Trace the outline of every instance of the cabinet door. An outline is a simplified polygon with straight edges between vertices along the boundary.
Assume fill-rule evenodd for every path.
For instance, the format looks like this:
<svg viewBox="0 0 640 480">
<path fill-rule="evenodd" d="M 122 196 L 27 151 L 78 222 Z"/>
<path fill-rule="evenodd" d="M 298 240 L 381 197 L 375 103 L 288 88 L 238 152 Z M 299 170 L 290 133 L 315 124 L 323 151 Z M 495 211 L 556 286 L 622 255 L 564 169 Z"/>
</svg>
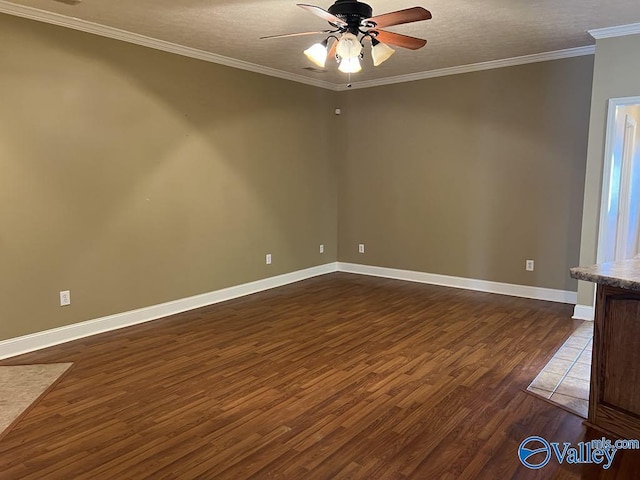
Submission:
<svg viewBox="0 0 640 480">
<path fill-rule="evenodd" d="M 594 334 L 594 345 L 592 373 L 590 416 L 589 420 L 593 423 L 622 436 L 627 436 L 640 433 L 640 294 L 628 290 L 599 286 Z"/>
</svg>

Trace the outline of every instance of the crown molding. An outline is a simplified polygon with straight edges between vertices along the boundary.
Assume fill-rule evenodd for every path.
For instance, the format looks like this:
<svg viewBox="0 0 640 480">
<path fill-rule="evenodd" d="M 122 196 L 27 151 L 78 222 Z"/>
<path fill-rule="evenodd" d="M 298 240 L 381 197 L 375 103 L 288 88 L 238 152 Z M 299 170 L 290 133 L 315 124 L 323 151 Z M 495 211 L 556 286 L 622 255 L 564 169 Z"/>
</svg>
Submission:
<svg viewBox="0 0 640 480">
<path fill-rule="evenodd" d="M 596 29 L 588 30 L 588 32 L 593 38 L 598 39 L 617 37 L 636 34 L 640 34 L 640 23 L 633 23 L 635 24 L 630 24 L 611 27 Z"/>
<path fill-rule="evenodd" d="M 596 49 L 593 45 L 472 64 L 452 67 L 353 83 L 350 88 L 343 84 L 336 84 L 240 60 L 126 31 L 92 22 L 31 7 L 14 4 L 5 0 L 0 0 L 0 13 L 16 16 L 76 30 L 192 58 L 305 84 L 334 91 L 342 91 L 380 86 L 438 77 L 553 60 L 594 54 Z M 640 24 L 588 31 L 595 38 L 606 38 L 594 36 L 600 32 L 616 30 L 617 34 L 609 34 L 605 36 L 616 36 L 640 33 Z"/>
<path fill-rule="evenodd" d="M 374 87 L 439 77 L 473 72 L 520 65 L 595 54 L 595 45 L 586 46 L 554 51 L 509 58 L 440 69 L 367 81 L 357 82 L 352 82 L 352 87 L 347 87 L 343 85 L 338 86 L 339 91 Z"/>
<path fill-rule="evenodd" d="M 113 39 L 209 62 L 288 80 L 331 90 L 337 90 L 337 85 L 327 82 L 236 59 L 142 35 L 111 27 L 31 7 L 14 4 L 4 0 L 0 0 L 0 13 L 3 13 L 72 29 Z"/>
</svg>

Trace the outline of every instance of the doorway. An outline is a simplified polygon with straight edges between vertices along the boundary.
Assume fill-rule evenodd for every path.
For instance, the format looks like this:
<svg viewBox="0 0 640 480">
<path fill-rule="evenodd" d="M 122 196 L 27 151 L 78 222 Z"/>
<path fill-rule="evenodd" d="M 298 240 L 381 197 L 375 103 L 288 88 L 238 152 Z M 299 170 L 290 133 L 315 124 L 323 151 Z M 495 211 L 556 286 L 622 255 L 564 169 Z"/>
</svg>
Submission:
<svg viewBox="0 0 640 480">
<path fill-rule="evenodd" d="M 640 130 L 640 97 L 610 99 L 609 103 L 604 164 L 597 259 L 598 263 L 634 258 L 640 254 Z"/>
</svg>

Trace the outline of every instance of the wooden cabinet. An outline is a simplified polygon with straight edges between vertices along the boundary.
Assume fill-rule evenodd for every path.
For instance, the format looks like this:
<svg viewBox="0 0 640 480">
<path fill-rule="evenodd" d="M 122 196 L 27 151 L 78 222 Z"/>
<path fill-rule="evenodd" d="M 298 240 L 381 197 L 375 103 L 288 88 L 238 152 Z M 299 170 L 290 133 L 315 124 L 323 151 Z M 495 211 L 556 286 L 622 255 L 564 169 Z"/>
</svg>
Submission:
<svg viewBox="0 0 640 480">
<path fill-rule="evenodd" d="M 594 330 L 593 355 L 589 412 L 589 421 L 592 425 L 618 435 L 623 438 L 632 439 L 640 438 L 640 292 L 636 291 L 599 284 L 597 291 L 596 310 Z"/>
</svg>

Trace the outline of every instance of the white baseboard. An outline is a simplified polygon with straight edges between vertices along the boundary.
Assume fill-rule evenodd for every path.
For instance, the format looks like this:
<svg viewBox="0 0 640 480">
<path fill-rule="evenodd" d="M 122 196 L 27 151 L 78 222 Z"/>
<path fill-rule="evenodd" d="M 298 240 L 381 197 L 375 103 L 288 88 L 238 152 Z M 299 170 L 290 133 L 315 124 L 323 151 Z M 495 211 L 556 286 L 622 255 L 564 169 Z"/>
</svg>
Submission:
<svg viewBox="0 0 640 480">
<path fill-rule="evenodd" d="M 99 318 L 11 339 L 0 342 L 0 359 L 11 357 L 104 332 L 138 324 L 175 314 L 285 285 L 313 277 L 337 271 L 337 263 L 334 262 L 223 289 L 177 300 Z"/>
<path fill-rule="evenodd" d="M 390 268 L 338 262 L 338 271 L 352 273 L 430 284 L 499 294 L 564 303 L 575 304 L 577 300 L 577 292 L 512 284 L 429 273 Z"/>
<path fill-rule="evenodd" d="M 594 321 L 595 311 L 593 306 L 583 305 L 575 305 L 574 310 L 574 314 L 572 318 L 578 320 L 587 320 Z"/>
<path fill-rule="evenodd" d="M 317 276 L 338 271 L 342 272 L 381 277 L 493 293 L 565 303 L 575 304 L 577 300 L 576 292 L 511 284 L 397 269 L 340 262 L 334 262 L 215 291 L 160 304 L 82 322 L 11 339 L 0 341 L 0 359 L 16 356 L 85 337 L 142 323 L 194 309 L 289 284 Z M 593 319 L 593 307 L 576 305 L 573 318 L 586 319 Z"/>
</svg>

